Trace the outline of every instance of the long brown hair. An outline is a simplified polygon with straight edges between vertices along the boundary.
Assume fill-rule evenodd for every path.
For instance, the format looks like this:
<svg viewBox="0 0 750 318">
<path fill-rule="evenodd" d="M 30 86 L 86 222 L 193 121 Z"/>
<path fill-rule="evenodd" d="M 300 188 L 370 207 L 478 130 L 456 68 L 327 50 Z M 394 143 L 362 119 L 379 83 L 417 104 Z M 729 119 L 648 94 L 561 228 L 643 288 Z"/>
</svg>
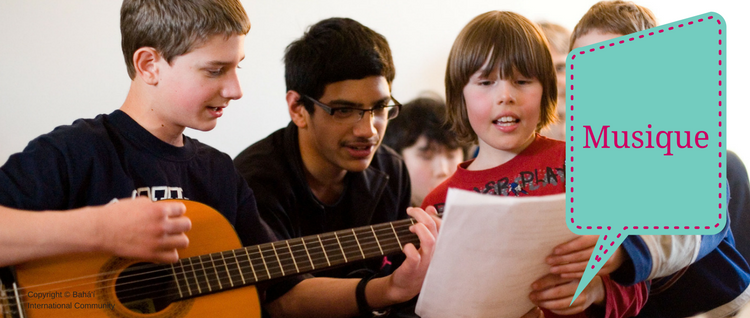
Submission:
<svg viewBox="0 0 750 318">
<path fill-rule="evenodd" d="M 515 71 L 526 77 L 538 79 L 543 87 L 540 118 L 536 128 L 537 133 L 556 119 L 556 106 L 557 92 L 555 72 L 547 42 L 538 26 L 526 18 L 516 13 L 504 11 L 491 11 L 476 17 L 466 25 L 455 40 L 449 56 L 445 79 L 447 106 L 447 123 L 463 142 L 474 142 L 478 139 L 469 122 L 463 91 L 471 76 L 487 63 L 485 76 L 498 69 L 502 78 L 512 78 Z"/>
</svg>

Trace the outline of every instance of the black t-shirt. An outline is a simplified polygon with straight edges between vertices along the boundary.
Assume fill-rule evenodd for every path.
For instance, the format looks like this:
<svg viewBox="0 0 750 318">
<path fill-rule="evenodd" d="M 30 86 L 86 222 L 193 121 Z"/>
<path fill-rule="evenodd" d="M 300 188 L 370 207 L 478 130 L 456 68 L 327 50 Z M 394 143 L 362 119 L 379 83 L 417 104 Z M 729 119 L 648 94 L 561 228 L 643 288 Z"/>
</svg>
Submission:
<svg viewBox="0 0 750 318">
<path fill-rule="evenodd" d="M 108 115 L 100 115 L 92 119 L 78 119 L 71 125 L 57 127 L 51 132 L 32 140 L 22 152 L 12 155 L 0 169 L 0 205 L 26 210 L 62 210 L 109 203 L 114 200 L 139 196 L 148 196 L 153 200 L 172 199 L 188 199 L 206 204 L 220 212 L 235 228 L 244 245 L 253 245 L 274 240 L 273 234 L 258 215 L 255 198 L 244 180 L 236 171 L 229 156 L 211 147 L 185 136 L 183 147 L 175 147 L 158 139 L 123 112 L 117 110 Z"/>
</svg>

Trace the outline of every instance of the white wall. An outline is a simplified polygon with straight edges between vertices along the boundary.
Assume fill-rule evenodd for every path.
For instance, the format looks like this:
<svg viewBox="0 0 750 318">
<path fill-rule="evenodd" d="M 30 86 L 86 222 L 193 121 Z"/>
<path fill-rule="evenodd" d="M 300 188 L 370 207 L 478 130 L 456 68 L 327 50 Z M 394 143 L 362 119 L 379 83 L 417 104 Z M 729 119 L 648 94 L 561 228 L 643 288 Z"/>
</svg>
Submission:
<svg viewBox="0 0 750 318">
<path fill-rule="evenodd" d="M 391 1 L 296 0 L 278 1 L 242 0 L 253 24 L 245 43 L 246 57 L 239 74 L 245 97 L 231 103 L 215 130 L 205 133 L 189 130 L 187 134 L 234 156 L 247 146 L 288 123 L 284 99 L 285 89 L 281 59 L 286 45 L 300 36 L 308 26 L 322 19 L 334 16 L 350 17 L 384 35 L 390 42 L 397 70 L 392 93 L 402 102 L 412 99 L 422 91 L 431 90 L 444 96 L 443 81 L 448 51 L 460 29 L 474 16 L 490 10 L 508 10 L 520 13 L 535 21 L 546 20 L 571 28 L 596 0 L 473 0 L 429 1 L 425 0 Z M 0 165 L 12 154 L 22 150 L 31 139 L 78 118 L 109 112 L 121 106 L 130 84 L 120 49 L 119 18 L 120 1 L 84 0 L 0 0 L 0 149 Z M 743 122 L 750 119 L 750 113 L 741 98 L 743 89 L 749 87 L 750 66 L 742 56 L 750 56 L 750 50 L 744 41 L 750 34 L 750 24 L 739 1 L 673 1 L 641 0 L 637 2 L 653 10 L 662 24 L 713 11 L 720 13 L 728 22 L 728 148 L 737 152 L 750 165 L 750 144 L 742 137 L 750 135 L 750 126 Z"/>
</svg>

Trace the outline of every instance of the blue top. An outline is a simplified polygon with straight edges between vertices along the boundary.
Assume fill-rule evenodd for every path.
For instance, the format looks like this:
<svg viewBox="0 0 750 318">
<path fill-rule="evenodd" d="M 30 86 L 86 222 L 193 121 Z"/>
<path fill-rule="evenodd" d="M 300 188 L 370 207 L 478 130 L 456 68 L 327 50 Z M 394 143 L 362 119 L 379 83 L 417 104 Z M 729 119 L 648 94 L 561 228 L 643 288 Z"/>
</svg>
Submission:
<svg viewBox="0 0 750 318">
<path fill-rule="evenodd" d="M 734 241 L 728 219 L 727 224 L 720 233 L 713 235 L 653 235 L 629 236 L 622 245 L 631 259 L 610 275 L 614 280 L 621 284 L 628 285 L 652 279 L 650 297 L 638 316 L 646 317 L 685 317 L 705 313 L 710 317 L 726 316 L 735 312 L 750 300 L 750 268 L 744 259 L 735 248 Z"/>
</svg>

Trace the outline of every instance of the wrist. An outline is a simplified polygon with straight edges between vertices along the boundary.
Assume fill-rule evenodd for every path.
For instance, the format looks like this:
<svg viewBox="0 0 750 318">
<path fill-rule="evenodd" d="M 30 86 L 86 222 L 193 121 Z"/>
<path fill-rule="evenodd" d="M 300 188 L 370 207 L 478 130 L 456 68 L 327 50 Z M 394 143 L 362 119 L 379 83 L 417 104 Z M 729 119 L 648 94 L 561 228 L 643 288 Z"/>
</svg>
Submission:
<svg viewBox="0 0 750 318">
<path fill-rule="evenodd" d="M 409 300 L 418 294 L 418 292 L 412 294 L 407 290 L 401 287 L 394 282 L 394 275 L 392 274 L 382 278 L 385 283 L 386 289 L 382 292 L 385 296 L 384 297 L 389 303 L 387 304 L 388 306 L 399 303 L 405 302 Z"/>
<path fill-rule="evenodd" d="M 392 281 L 392 275 L 384 277 L 372 278 L 367 284 L 365 290 L 365 294 L 368 305 L 372 308 L 377 310 L 378 309 L 387 307 L 410 299 L 404 296 L 403 296 L 399 289 L 395 287 Z"/>
<path fill-rule="evenodd" d="M 360 316 L 372 316 L 373 309 L 370 305 L 370 301 L 368 301 L 366 292 L 367 286 L 373 277 L 374 276 L 369 276 L 362 278 L 359 282 L 356 287 L 355 295 L 357 304 L 358 311 Z"/>
<path fill-rule="evenodd" d="M 378 317 L 388 315 L 390 310 L 390 306 L 407 301 L 413 297 L 406 297 L 393 283 L 391 275 L 390 276 L 374 278 L 367 282 L 362 289 L 363 293 L 363 298 L 366 302 L 367 308 L 360 304 L 360 294 L 357 295 L 357 301 L 360 314 L 369 316 Z"/>
<path fill-rule="evenodd" d="M 93 252 L 109 253 L 113 252 L 108 245 L 112 238 L 107 237 L 109 231 L 106 228 L 107 223 L 103 219 L 103 213 L 89 207 L 84 207 L 80 212 L 82 223 L 89 228 L 81 232 L 86 233 L 83 238 L 89 237 L 94 239 L 86 239 L 91 244 L 85 248 Z"/>
<path fill-rule="evenodd" d="M 606 303 L 606 289 L 603 283 L 601 276 L 596 275 L 592 281 L 592 284 L 596 285 L 595 286 L 595 292 L 593 304 L 599 306 L 604 306 Z"/>
</svg>

